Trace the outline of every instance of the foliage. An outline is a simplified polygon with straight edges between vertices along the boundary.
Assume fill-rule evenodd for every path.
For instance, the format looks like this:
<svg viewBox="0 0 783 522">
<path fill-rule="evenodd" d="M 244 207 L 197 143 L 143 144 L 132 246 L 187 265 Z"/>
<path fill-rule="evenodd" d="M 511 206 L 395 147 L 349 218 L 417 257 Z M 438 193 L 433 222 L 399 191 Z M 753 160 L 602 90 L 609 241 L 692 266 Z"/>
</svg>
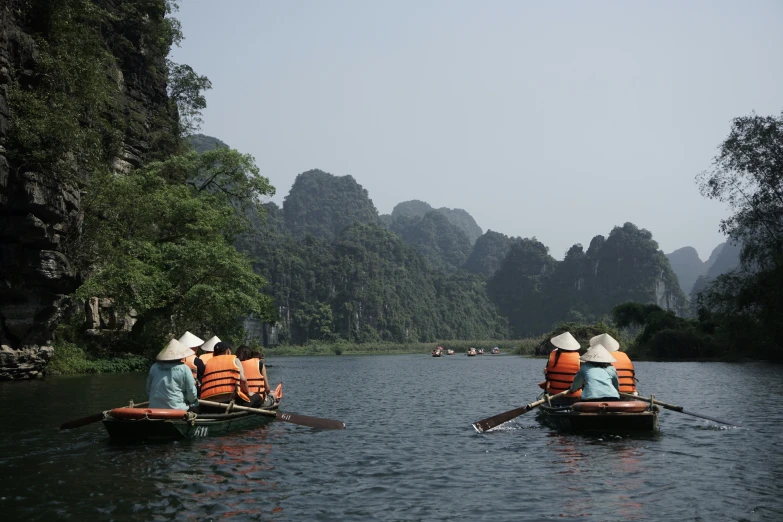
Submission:
<svg viewBox="0 0 783 522">
<path fill-rule="evenodd" d="M 337 176 L 318 170 L 311 170 L 298 175 L 289 193 L 284 199 L 283 212 L 287 229 L 295 237 L 301 237 L 310 234 L 320 239 L 331 240 L 335 239 L 345 227 L 355 223 L 375 224 L 379 222 L 378 213 L 366 189 L 359 185 L 352 176 Z"/>
<path fill-rule="evenodd" d="M 748 347 L 750 352 L 776 359 L 783 358 L 783 347 L 779 340 L 783 334 L 783 324 L 778 313 L 783 302 L 783 182 L 783 111 L 780 116 L 761 117 L 755 114 L 734 119 L 729 135 L 721 145 L 711 170 L 703 173 L 697 178 L 704 196 L 728 203 L 734 214 L 721 222 L 721 230 L 741 247 L 739 269 L 722 275 L 712 282 L 698 296 L 697 304 L 699 317 L 704 323 L 721 325 L 715 331 L 715 335 L 727 346 L 740 332 L 745 339 L 752 339 L 757 345 Z M 735 331 L 725 326 L 729 324 L 742 330 Z"/>
<path fill-rule="evenodd" d="M 112 97 L 118 88 L 107 73 L 116 67 L 111 54 L 107 49 L 100 28 L 108 14 L 91 0 L 63 0 L 58 2 L 34 1 L 25 12 L 31 19 L 21 21 L 32 38 L 35 49 L 35 69 L 25 76 L 19 75 L 11 85 L 8 92 L 9 107 L 12 113 L 7 149 L 9 156 L 14 163 L 29 170 L 44 170 L 70 176 L 78 164 L 87 172 L 107 164 L 118 149 L 123 130 L 121 124 L 113 122 Z"/>
<path fill-rule="evenodd" d="M 446 217 L 450 223 L 458 228 L 466 235 L 471 245 L 482 235 L 482 230 L 471 215 L 466 211 L 462 209 L 452 209 L 445 207 L 434 209 L 428 203 L 418 200 L 410 200 L 396 205 L 393 210 L 390 219 L 388 219 L 388 227 L 395 221 L 405 218 L 419 218 L 423 217 L 428 213 L 434 210 Z"/>
<path fill-rule="evenodd" d="M 434 269 L 444 272 L 451 272 L 463 265 L 471 250 L 470 241 L 461 229 L 450 222 L 444 215 L 437 211 L 431 211 L 420 217 L 401 217 L 392 223 L 391 230 L 398 234 L 406 244 L 412 245 L 424 255 Z"/>
<path fill-rule="evenodd" d="M 228 145 L 219 139 L 201 134 L 193 134 L 187 137 L 187 141 L 193 150 L 198 153 L 204 153 L 219 148 L 229 148 Z"/>
<path fill-rule="evenodd" d="M 513 244 L 498 270 L 488 279 L 487 288 L 490 296 L 503 315 L 509 318 L 514 334 L 520 336 L 536 335 L 551 329 L 553 325 L 562 320 L 585 322 L 598 321 L 611 311 L 612 307 L 629 300 L 648 303 L 662 304 L 678 313 L 684 313 L 686 301 L 668 262 L 649 232 L 627 223 L 621 227 L 615 227 L 607 238 L 600 236 L 594 237 L 586 253 L 578 243 L 569 249 L 563 261 L 558 262 L 549 255 L 546 247 L 535 239 L 524 239 Z"/>
<path fill-rule="evenodd" d="M 203 92 L 212 88 L 211 81 L 205 76 L 197 74 L 188 64 L 177 64 L 167 59 L 168 75 L 168 93 L 170 101 L 176 105 L 179 114 L 180 130 L 182 137 L 187 136 L 198 130 L 203 122 L 201 112 L 206 106 L 206 99 Z"/>
<path fill-rule="evenodd" d="M 498 270 L 511 247 L 514 243 L 520 241 L 520 238 L 512 238 L 500 233 L 489 230 L 476 240 L 470 255 L 464 265 L 465 269 L 472 273 L 480 274 L 491 276 Z"/>
<path fill-rule="evenodd" d="M 135 336 L 159 341 L 169 333 L 193 329 L 231 335 L 241 330 L 237 320 L 246 315 L 254 315 L 269 319 L 275 317 L 270 300 L 259 291 L 266 283 L 261 277 L 254 274 L 249 260 L 232 246 L 231 241 L 245 228 L 245 221 L 234 208 L 255 208 L 256 199 L 270 190 L 267 180 L 258 176 L 251 158 L 227 149 L 219 149 L 200 156 L 194 153 L 148 164 L 145 168 L 120 176 L 109 174 L 93 177 L 88 186 L 89 200 L 86 205 L 84 234 L 73 252 L 74 259 L 81 264 L 87 275 L 76 296 L 81 299 L 97 296 L 110 296 L 119 312 L 135 309 L 140 319 L 132 331 Z"/>
<path fill-rule="evenodd" d="M 85 350 L 70 342 L 55 343 L 53 356 L 46 368 L 46 374 L 57 375 L 95 373 L 118 373 L 147 371 L 150 366 L 150 360 L 146 357 L 137 355 L 127 354 L 121 356 L 115 355 L 109 358 L 95 358 L 88 355 Z"/>
</svg>

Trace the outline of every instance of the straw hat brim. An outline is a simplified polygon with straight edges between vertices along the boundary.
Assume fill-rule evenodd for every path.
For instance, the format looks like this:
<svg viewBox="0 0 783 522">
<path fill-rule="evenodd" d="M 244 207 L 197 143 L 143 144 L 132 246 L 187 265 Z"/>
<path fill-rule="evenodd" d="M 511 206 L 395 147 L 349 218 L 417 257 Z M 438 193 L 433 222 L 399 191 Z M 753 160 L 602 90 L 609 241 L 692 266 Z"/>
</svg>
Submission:
<svg viewBox="0 0 783 522">
<path fill-rule="evenodd" d="M 550 339 L 550 342 L 557 348 L 564 351 L 578 351 L 581 347 L 578 341 L 568 332 L 563 333 Z"/>
<path fill-rule="evenodd" d="M 600 344 L 604 346 L 609 353 L 614 352 L 620 350 L 620 345 L 618 341 L 614 339 L 611 335 L 605 333 L 596 336 L 590 339 L 590 347 Z"/>
<path fill-rule="evenodd" d="M 602 344 L 598 344 L 588 349 L 586 353 L 580 357 L 580 361 L 584 362 L 601 363 L 613 363 L 617 361 Z"/>
<path fill-rule="evenodd" d="M 169 361 L 177 361 L 195 354 L 194 350 L 186 346 L 177 340 L 176 339 L 172 339 L 165 348 L 158 353 L 155 360 L 162 362 Z"/>
</svg>

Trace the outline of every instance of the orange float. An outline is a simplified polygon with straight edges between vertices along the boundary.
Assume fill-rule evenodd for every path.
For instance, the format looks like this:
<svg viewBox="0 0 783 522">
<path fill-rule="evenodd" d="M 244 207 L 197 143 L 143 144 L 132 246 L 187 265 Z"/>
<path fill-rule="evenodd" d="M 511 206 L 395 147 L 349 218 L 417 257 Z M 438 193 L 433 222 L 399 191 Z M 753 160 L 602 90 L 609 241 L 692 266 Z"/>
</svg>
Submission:
<svg viewBox="0 0 783 522">
<path fill-rule="evenodd" d="M 584 401 L 576 403 L 571 406 L 574 411 L 585 413 L 603 413 L 607 412 L 616 413 L 639 413 L 647 410 L 649 406 L 646 402 L 638 401 Z"/>
<path fill-rule="evenodd" d="M 156 419 L 169 419 L 182 420 L 186 415 L 188 411 L 176 409 L 150 408 L 134 408 L 124 407 L 110 410 L 110 414 L 113 418 L 123 420 Z"/>
</svg>

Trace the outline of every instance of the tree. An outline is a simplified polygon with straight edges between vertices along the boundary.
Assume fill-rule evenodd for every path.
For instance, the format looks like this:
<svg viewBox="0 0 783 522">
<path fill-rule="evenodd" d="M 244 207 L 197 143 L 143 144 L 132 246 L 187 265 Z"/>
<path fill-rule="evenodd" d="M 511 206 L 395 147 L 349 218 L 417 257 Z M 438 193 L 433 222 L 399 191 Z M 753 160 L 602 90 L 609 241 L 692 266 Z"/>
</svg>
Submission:
<svg viewBox="0 0 783 522">
<path fill-rule="evenodd" d="M 762 269 L 777 266 L 783 253 L 783 111 L 780 116 L 761 117 L 755 114 L 734 119 L 729 135 L 720 146 L 720 152 L 713 162 L 713 168 L 700 174 L 697 178 L 702 195 L 728 203 L 734 214 L 721 221 L 720 230 L 734 240 L 743 244 L 741 259 L 746 267 L 753 265 Z"/>
<path fill-rule="evenodd" d="M 76 294 L 78 298 L 111 297 L 118 311 L 136 310 L 139 319 L 131 335 L 161 343 L 166 335 L 194 328 L 232 337 L 241 333 L 240 319 L 250 314 L 272 320 L 275 315 L 271 300 L 259 291 L 267 282 L 253 272 L 249 258 L 235 249 L 232 243 L 237 234 L 246 228 L 248 222 L 238 210 L 256 205 L 257 199 L 273 190 L 266 179 L 259 176 L 250 158 L 228 149 L 221 149 L 200 156 L 194 153 L 151 164 L 125 175 L 106 174 L 94 176 L 89 182 L 83 236 L 73 247 L 73 255 L 87 276 Z"/>
</svg>

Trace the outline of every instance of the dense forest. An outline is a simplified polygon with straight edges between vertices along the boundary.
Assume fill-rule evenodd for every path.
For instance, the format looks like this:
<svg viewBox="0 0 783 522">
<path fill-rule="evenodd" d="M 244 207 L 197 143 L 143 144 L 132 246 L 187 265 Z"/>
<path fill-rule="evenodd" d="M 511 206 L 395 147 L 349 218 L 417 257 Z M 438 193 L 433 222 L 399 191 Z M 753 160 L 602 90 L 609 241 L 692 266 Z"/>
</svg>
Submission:
<svg viewBox="0 0 783 522">
<path fill-rule="evenodd" d="M 254 218 L 254 232 L 242 235 L 237 246 L 254 260 L 254 269 L 270 283 L 264 289 L 278 306 L 279 318 L 276 327 L 267 326 L 267 342 L 302 343 L 312 340 L 367 342 L 376 341 L 410 342 L 443 339 L 479 339 L 532 336 L 546 332 L 562 321 L 597 321 L 610 315 L 613 307 L 627 301 L 649 302 L 682 315 L 686 310 L 686 299 L 669 264 L 650 233 L 629 223 L 614 228 L 607 237 L 594 236 L 586 253 L 581 245 L 574 245 L 562 261 L 555 260 L 538 240 L 509 237 L 490 230 L 471 241 L 465 229 L 481 230 L 465 210 L 436 209 L 417 199 L 396 205 L 390 219 L 381 218 L 367 192 L 352 176 L 336 176 L 316 169 L 298 175 L 281 208 L 273 203 L 264 204 L 265 215 Z M 193 144 L 210 151 L 222 143 L 199 135 Z"/>
</svg>

